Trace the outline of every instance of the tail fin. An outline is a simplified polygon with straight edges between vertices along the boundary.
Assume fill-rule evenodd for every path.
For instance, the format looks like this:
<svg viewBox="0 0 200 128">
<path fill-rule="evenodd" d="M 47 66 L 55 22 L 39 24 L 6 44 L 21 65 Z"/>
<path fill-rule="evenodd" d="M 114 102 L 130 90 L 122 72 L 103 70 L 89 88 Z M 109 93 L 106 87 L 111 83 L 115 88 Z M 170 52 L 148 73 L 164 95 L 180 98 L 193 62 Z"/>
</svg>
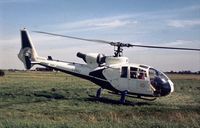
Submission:
<svg viewBox="0 0 200 128">
<path fill-rule="evenodd" d="M 27 30 L 26 29 L 22 29 L 24 30 L 21 30 L 21 49 L 18 55 L 19 59 L 23 62 L 26 69 L 30 69 L 33 65 L 32 62 L 37 61 L 38 54 L 37 53 L 35 49 L 33 44 L 32 43 L 31 39 Z"/>
</svg>

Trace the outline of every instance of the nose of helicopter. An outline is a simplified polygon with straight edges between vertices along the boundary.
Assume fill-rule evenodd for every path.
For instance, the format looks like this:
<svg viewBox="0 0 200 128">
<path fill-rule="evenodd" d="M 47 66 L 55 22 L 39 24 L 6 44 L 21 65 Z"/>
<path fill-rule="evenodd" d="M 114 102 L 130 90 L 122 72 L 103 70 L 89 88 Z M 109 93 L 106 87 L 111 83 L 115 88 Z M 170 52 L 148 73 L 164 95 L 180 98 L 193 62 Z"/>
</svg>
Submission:
<svg viewBox="0 0 200 128">
<path fill-rule="evenodd" d="M 161 90 L 161 96 L 165 96 L 168 95 L 174 91 L 174 85 L 172 81 L 170 80 L 167 81 L 167 82 L 162 85 Z"/>
</svg>

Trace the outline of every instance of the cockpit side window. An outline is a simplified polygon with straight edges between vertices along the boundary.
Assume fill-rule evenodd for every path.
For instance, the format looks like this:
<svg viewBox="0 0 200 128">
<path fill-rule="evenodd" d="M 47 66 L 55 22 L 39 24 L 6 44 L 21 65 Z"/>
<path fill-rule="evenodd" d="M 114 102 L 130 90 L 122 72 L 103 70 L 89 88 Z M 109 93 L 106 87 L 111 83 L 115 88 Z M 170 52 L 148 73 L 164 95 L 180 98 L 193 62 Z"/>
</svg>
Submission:
<svg viewBox="0 0 200 128">
<path fill-rule="evenodd" d="M 135 79 L 145 79 L 145 77 L 147 77 L 146 71 L 143 70 L 143 69 L 132 67 L 130 67 L 130 78 Z"/>
<path fill-rule="evenodd" d="M 138 68 L 132 67 L 130 67 L 130 78 L 137 79 L 138 73 Z"/>
<path fill-rule="evenodd" d="M 138 75 L 138 79 L 145 79 L 147 76 L 146 71 L 145 71 L 141 69 L 139 69 Z"/>
<path fill-rule="evenodd" d="M 122 67 L 121 70 L 121 77 L 123 78 L 127 78 L 128 74 L 128 67 Z"/>
</svg>

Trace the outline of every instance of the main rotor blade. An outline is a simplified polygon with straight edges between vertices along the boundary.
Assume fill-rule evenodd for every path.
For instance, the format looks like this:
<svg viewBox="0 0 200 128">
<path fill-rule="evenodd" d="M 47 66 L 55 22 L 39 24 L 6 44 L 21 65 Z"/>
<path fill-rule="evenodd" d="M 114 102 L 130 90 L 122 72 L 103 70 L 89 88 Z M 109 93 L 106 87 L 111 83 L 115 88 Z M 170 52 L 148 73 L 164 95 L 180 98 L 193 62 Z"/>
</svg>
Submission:
<svg viewBox="0 0 200 128">
<path fill-rule="evenodd" d="M 196 51 L 200 51 L 200 49 L 190 48 L 186 48 L 182 47 L 184 48 L 178 47 L 167 47 L 157 46 L 143 45 L 133 45 L 131 44 L 132 47 L 139 47 L 150 48 L 163 49 L 168 49 L 181 50 L 189 50 Z"/>
<path fill-rule="evenodd" d="M 71 36 L 64 35 L 51 33 L 47 32 L 39 31 L 32 31 L 34 32 L 44 34 L 55 36 L 65 37 L 68 38 L 80 40 L 85 41 L 94 42 L 108 44 L 112 44 L 112 42 L 107 41 L 103 40 L 91 39 L 82 38 Z"/>
<path fill-rule="evenodd" d="M 32 31 L 34 32 L 44 34 L 55 36 L 65 37 L 68 38 L 80 40 L 84 41 L 95 42 L 100 43 L 109 44 L 113 46 L 124 47 L 140 47 L 149 48 L 162 49 L 166 49 L 181 50 L 187 50 L 196 51 L 200 51 L 200 49 L 190 48 L 173 47 L 164 47 L 160 46 L 146 45 L 137 45 L 126 43 L 116 42 L 112 42 L 103 40 L 93 39 L 89 39 L 77 37 L 64 35 L 51 33 L 47 32 L 39 31 Z"/>
</svg>

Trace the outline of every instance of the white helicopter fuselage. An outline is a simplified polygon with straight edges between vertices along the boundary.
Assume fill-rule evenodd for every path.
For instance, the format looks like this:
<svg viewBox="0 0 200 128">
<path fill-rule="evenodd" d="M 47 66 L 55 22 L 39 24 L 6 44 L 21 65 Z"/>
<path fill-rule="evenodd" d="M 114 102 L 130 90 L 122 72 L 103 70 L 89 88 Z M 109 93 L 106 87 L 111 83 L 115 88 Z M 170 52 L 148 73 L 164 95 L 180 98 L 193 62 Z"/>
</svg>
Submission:
<svg viewBox="0 0 200 128">
<path fill-rule="evenodd" d="M 18 55 L 19 59 L 23 62 L 26 68 L 29 69 L 36 64 L 51 68 L 57 70 L 82 78 L 86 79 L 100 86 L 101 88 L 109 90 L 113 92 L 118 93 L 126 92 L 127 94 L 141 96 L 148 96 L 152 97 L 165 96 L 169 94 L 174 91 L 173 83 L 171 81 L 165 74 L 149 66 L 137 64 L 130 64 L 127 57 L 121 57 L 105 56 L 102 54 L 95 53 L 85 54 L 81 53 L 77 53 L 77 56 L 83 59 L 87 64 L 82 64 L 71 62 L 67 62 L 40 57 L 38 55 L 30 39 L 28 32 L 25 30 L 21 30 L 22 47 Z"/>
<path fill-rule="evenodd" d="M 127 91 L 130 93 L 153 96 L 155 89 L 151 86 L 149 86 L 149 80 L 147 75 L 142 79 L 131 78 L 130 75 L 130 71 L 129 73 L 130 67 L 137 67 L 140 65 L 136 64 L 129 64 L 128 62 L 122 63 L 122 60 L 127 60 L 127 58 L 125 57 L 118 57 L 119 61 L 118 63 L 116 59 L 117 58 L 112 58 L 115 59 L 114 62 L 110 59 L 113 57 L 109 57 L 110 60 L 109 65 L 106 65 L 98 67 L 90 66 L 92 65 L 74 63 L 72 62 L 64 62 L 56 60 L 38 59 L 36 63 L 40 65 L 64 72 L 73 75 L 83 78 L 87 79 L 97 84 L 103 88 L 108 89 L 110 90 L 115 89 L 114 91 Z M 122 70 L 121 72 L 122 67 L 127 67 L 127 74 L 126 76 L 122 76 Z M 141 69 L 146 72 L 147 72 L 148 69 L 140 68 Z M 106 84 L 104 83 L 108 83 L 111 85 Z"/>
</svg>

